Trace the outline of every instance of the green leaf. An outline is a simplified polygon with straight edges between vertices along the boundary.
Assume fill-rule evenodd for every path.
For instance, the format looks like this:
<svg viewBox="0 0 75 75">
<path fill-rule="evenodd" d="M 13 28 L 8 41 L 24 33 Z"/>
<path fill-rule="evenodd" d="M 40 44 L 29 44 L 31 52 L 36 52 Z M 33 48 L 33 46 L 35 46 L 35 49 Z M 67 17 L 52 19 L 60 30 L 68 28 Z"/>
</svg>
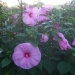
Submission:
<svg viewBox="0 0 75 75">
<path fill-rule="evenodd" d="M 70 49 L 72 50 L 72 55 L 75 56 L 75 48 Z"/>
<path fill-rule="evenodd" d="M 73 25 L 72 23 L 63 23 L 68 26 Z"/>
<path fill-rule="evenodd" d="M 71 65 L 71 67 L 70 72 L 74 75 L 75 75 L 75 61 L 74 64 Z"/>
<path fill-rule="evenodd" d="M 26 74 L 26 70 L 20 68 L 18 71 L 19 74 L 24 75 Z"/>
<path fill-rule="evenodd" d="M 57 62 L 50 60 L 45 60 L 44 63 L 44 67 L 49 73 L 50 75 L 53 71 L 54 70 L 55 70 L 57 63 Z"/>
<path fill-rule="evenodd" d="M 73 56 L 75 56 L 75 53 L 72 53 Z"/>
<path fill-rule="evenodd" d="M 3 51 L 7 51 L 9 49 L 4 45 L 2 43 L 1 48 Z"/>
<path fill-rule="evenodd" d="M 43 66 L 43 62 L 41 60 L 37 67 L 41 70 L 42 70 Z"/>
<path fill-rule="evenodd" d="M 30 42 L 35 46 L 37 47 L 39 43 L 37 40 L 32 40 L 28 41 Z"/>
<path fill-rule="evenodd" d="M 17 74 L 17 70 L 15 68 L 11 68 L 9 71 L 10 75 L 16 75 Z"/>
<path fill-rule="evenodd" d="M 4 67 L 8 66 L 11 62 L 11 60 L 7 58 L 4 58 L 2 61 L 2 67 Z"/>
<path fill-rule="evenodd" d="M 52 27 L 54 25 L 47 25 L 43 28 L 46 29 Z"/>
<path fill-rule="evenodd" d="M 38 26 L 33 26 L 32 28 L 37 30 L 38 28 Z"/>
<path fill-rule="evenodd" d="M 28 72 L 32 75 L 36 75 L 37 69 L 38 68 L 31 68 L 33 69 L 29 69 Z"/>
<path fill-rule="evenodd" d="M 14 25 L 6 25 L 6 27 L 8 30 L 14 28 L 16 26 Z"/>
<path fill-rule="evenodd" d="M 49 59 L 56 60 L 62 60 L 58 57 L 54 56 Z"/>
<path fill-rule="evenodd" d="M 1 37 L 2 41 L 5 43 L 7 43 L 9 41 L 9 37 L 5 36 L 6 37 Z"/>
<path fill-rule="evenodd" d="M 70 71 L 70 67 L 71 68 L 69 63 L 67 62 L 62 62 L 64 61 L 60 62 L 59 62 L 57 66 L 57 68 L 59 71 L 61 75 Z"/>
<path fill-rule="evenodd" d="M 20 33 L 15 36 L 19 37 L 25 37 L 25 34 L 24 33 Z"/>
</svg>

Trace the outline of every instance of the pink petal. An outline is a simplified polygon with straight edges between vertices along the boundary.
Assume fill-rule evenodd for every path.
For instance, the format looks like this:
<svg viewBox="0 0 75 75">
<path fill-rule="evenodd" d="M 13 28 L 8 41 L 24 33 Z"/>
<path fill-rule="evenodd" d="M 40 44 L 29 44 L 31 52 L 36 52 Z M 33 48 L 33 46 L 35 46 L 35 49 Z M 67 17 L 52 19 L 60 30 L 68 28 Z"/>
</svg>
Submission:
<svg viewBox="0 0 75 75">
<path fill-rule="evenodd" d="M 41 58 L 41 54 L 39 48 L 34 46 L 30 43 L 24 43 L 20 44 L 15 47 L 13 55 L 12 54 L 12 59 L 16 65 L 24 69 L 29 69 L 37 65 L 38 65 L 39 61 L 40 63 Z M 27 53 L 30 55 L 26 57 L 24 54 Z"/>
<path fill-rule="evenodd" d="M 75 46 L 75 37 L 74 40 L 72 43 L 73 46 Z"/>
<path fill-rule="evenodd" d="M 59 32 L 56 34 L 63 39 L 64 38 L 65 38 L 63 34 Z"/>
</svg>

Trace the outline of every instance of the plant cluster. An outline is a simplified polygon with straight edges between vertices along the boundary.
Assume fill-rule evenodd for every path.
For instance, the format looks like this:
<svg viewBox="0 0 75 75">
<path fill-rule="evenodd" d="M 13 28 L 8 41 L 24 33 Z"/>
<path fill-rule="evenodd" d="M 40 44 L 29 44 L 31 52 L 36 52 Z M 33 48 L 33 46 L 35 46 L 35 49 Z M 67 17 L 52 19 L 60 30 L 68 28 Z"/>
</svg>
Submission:
<svg viewBox="0 0 75 75">
<path fill-rule="evenodd" d="M 60 9 L 53 8 L 52 6 L 43 5 L 42 7 L 35 7 L 28 5 L 25 6 L 23 11 L 20 15 L 20 13 L 17 13 L 13 14 L 6 19 L 1 25 L 0 23 L 0 74 L 3 75 L 75 75 L 75 12 L 75 3 L 73 0 L 71 3 L 67 3 L 63 5 L 62 5 Z"/>
</svg>

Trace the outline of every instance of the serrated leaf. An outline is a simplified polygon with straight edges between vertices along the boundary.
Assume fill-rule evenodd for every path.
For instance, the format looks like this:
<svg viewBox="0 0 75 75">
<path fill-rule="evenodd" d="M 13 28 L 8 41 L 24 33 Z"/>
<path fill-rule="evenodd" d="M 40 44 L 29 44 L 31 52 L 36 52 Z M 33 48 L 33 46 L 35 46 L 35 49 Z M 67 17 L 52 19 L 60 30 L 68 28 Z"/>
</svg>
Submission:
<svg viewBox="0 0 75 75">
<path fill-rule="evenodd" d="M 71 68 L 69 63 L 68 62 L 64 62 L 62 61 L 58 63 L 57 68 L 59 71 L 61 75 L 70 71 L 70 67 Z"/>
<path fill-rule="evenodd" d="M 4 58 L 2 61 L 2 67 L 4 67 L 8 66 L 11 62 L 11 60 L 7 58 Z"/>
</svg>

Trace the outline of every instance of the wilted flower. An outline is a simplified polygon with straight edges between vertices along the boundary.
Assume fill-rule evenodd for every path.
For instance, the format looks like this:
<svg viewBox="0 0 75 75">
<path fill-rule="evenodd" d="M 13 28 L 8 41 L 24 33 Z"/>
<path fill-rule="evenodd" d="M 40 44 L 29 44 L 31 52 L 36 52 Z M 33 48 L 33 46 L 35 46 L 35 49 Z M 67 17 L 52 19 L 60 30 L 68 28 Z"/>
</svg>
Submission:
<svg viewBox="0 0 75 75">
<path fill-rule="evenodd" d="M 58 42 L 59 45 L 62 50 L 72 49 L 70 48 L 72 48 L 68 42 L 67 38 L 66 40 L 63 34 L 59 32 L 56 34 L 61 38 Z M 57 41 L 58 40 L 54 37 L 53 36 L 53 40 Z"/>
<path fill-rule="evenodd" d="M 8 21 L 13 19 L 13 16 L 10 16 L 8 19 Z"/>
<path fill-rule="evenodd" d="M 75 46 L 75 37 L 74 40 L 72 43 L 73 46 Z"/>
<path fill-rule="evenodd" d="M 57 34 L 60 38 L 64 39 L 65 38 L 63 34 L 59 32 Z"/>
<path fill-rule="evenodd" d="M 14 14 L 13 17 L 13 21 L 15 25 L 18 21 L 18 17 L 19 15 L 18 14 Z"/>
<path fill-rule="evenodd" d="M 18 19 L 15 19 L 14 22 L 15 25 L 18 21 Z"/>
<path fill-rule="evenodd" d="M 20 67 L 24 69 L 29 69 L 33 67 L 38 65 L 41 59 L 41 55 L 40 51 L 38 47 L 34 47 L 31 43 L 24 43 L 17 45 L 14 50 L 14 52 L 12 56 L 12 58 L 15 64 Z"/>
<path fill-rule="evenodd" d="M 71 49 L 72 48 L 69 44 L 67 40 L 68 39 L 63 38 L 65 39 L 63 39 L 58 42 L 61 49 L 64 50 Z"/>
<path fill-rule="evenodd" d="M 40 42 L 44 42 L 44 43 L 48 41 L 48 39 L 49 39 L 47 34 L 43 34 L 40 40 Z"/>
<path fill-rule="evenodd" d="M 59 29 L 60 27 L 59 23 L 60 24 L 58 21 L 57 23 L 55 23 L 53 27 L 56 29 Z"/>
<path fill-rule="evenodd" d="M 57 40 L 54 36 L 53 39 L 54 40 L 56 41 Z"/>
<path fill-rule="evenodd" d="M 14 34 L 17 34 L 19 32 L 14 32 Z"/>
<path fill-rule="evenodd" d="M 18 21 L 18 14 L 14 14 L 14 15 L 9 17 L 5 22 L 6 25 L 9 21 L 10 21 L 14 23 L 15 25 Z"/>
<path fill-rule="evenodd" d="M 25 12 L 23 12 L 23 21 L 24 23 L 30 25 L 28 26 L 33 26 L 37 24 L 37 20 L 39 11 L 37 7 L 34 7 L 34 8 L 27 5 L 26 8 Z"/>
<path fill-rule="evenodd" d="M 18 14 L 14 14 L 13 17 L 15 19 L 17 19 L 19 15 Z"/>
<path fill-rule="evenodd" d="M 64 35 L 62 33 L 58 32 L 57 35 L 62 39 L 58 41 L 60 48 L 63 50 L 71 49 L 72 48 L 69 44 L 67 39 L 65 39 Z"/>
</svg>

